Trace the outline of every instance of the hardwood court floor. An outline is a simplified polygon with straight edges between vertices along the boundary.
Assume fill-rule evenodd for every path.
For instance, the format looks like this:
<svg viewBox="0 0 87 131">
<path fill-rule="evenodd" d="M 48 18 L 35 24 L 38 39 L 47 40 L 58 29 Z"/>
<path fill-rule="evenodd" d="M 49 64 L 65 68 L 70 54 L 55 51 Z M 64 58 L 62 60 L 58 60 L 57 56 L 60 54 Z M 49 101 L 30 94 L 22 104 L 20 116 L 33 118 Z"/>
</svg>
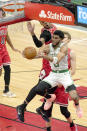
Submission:
<svg viewBox="0 0 87 131">
<path fill-rule="evenodd" d="M 7 46 L 11 59 L 12 64 L 11 65 L 11 71 L 12 69 L 11 78 L 11 82 L 10 87 L 11 91 L 15 93 L 18 96 L 15 98 L 7 98 L 2 96 L 3 86 L 4 88 L 3 73 L 0 80 L 0 103 L 8 105 L 15 107 L 23 102 L 27 95 L 30 89 L 38 82 L 38 78 L 39 72 L 41 68 L 41 59 L 37 60 L 28 60 L 24 58 L 19 54 L 14 52 Z M 75 82 L 75 84 L 80 85 L 87 86 L 87 32 L 74 29 L 70 29 L 66 27 L 62 27 L 58 26 L 58 30 L 59 29 L 71 32 L 72 38 L 72 39 L 69 45 L 70 48 L 74 50 L 75 50 L 77 57 L 77 69 L 76 73 L 73 78 L 80 78 L 80 80 Z M 28 31 L 27 32 L 26 22 L 24 23 L 22 23 L 14 25 L 9 26 L 8 32 L 14 46 L 22 51 L 25 47 L 29 46 L 33 46 L 35 47 L 31 37 Z M 80 100 L 80 104 L 84 112 L 84 114 L 83 118 L 80 119 L 76 116 L 74 107 L 73 106 L 73 102 L 70 101 L 69 106 L 70 112 L 72 113 L 72 117 L 75 121 L 75 123 L 85 126 L 87 126 L 87 101 L 86 99 L 84 100 Z M 29 111 L 35 112 L 35 109 L 42 104 L 41 103 L 39 100 L 41 97 L 39 96 L 36 96 L 31 102 L 28 106 L 27 109 Z M 58 105 L 54 105 L 53 113 L 53 117 L 63 120 L 65 120 L 65 118 L 60 114 L 59 107 Z M 35 31 L 37 35 L 38 36 L 39 36 L 41 28 L 41 26 L 38 22 L 34 21 L 32 22 L 35 23 Z"/>
</svg>

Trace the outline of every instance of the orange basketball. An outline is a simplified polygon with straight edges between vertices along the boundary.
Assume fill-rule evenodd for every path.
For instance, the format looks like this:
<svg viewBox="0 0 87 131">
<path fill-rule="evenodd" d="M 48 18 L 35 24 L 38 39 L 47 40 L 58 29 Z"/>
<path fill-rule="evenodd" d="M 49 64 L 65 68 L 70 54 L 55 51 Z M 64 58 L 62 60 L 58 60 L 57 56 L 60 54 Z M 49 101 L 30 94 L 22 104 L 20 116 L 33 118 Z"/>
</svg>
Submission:
<svg viewBox="0 0 87 131">
<path fill-rule="evenodd" d="M 23 56 L 28 59 L 33 59 L 37 54 L 37 52 L 35 48 L 33 47 L 26 47 L 23 51 Z"/>
</svg>

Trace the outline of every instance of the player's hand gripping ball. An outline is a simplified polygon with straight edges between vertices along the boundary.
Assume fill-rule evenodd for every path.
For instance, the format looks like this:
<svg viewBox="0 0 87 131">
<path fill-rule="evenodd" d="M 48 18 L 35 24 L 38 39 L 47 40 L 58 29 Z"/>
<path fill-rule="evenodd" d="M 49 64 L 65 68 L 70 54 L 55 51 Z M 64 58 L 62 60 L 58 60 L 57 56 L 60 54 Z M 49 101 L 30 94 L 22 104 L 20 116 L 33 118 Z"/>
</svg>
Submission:
<svg viewBox="0 0 87 131">
<path fill-rule="evenodd" d="M 28 59 L 32 59 L 35 58 L 36 54 L 37 56 L 37 52 L 35 48 L 30 46 L 31 47 L 26 47 L 23 51 L 23 56 Z"/>
</svg>

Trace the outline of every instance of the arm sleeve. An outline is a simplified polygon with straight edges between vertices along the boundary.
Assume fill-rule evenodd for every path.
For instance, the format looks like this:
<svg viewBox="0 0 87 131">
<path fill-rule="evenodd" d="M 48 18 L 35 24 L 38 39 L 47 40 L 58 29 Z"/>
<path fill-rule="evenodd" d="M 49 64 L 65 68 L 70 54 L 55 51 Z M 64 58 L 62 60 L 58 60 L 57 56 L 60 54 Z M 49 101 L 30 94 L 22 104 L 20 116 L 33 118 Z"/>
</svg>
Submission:
<svg viewBox="0 0 87 131">
<path fill-rule="evenodd" d="M 51 40 L 51 33 L 49 31 L 45 30 L 41 33 L 40 38 L 44 38 L 45 42 L 47 42 Z M 34 42 L 37 48 L 38 47 L 39 48 L 40 47 L 44 44 L 39 40 L 38 39 L 36 35 L 33 35 L 32 37 Z"/>
<path fill-rule="evenodd" d="M 34 42 L 37 48 L 38 46 L 38 48 L 41 47 L 43 45 L 41 41 L 37 39 L 39 38 L 35 37 L 37 36 L 35 35 L 32 36 Z"/>
</svg>

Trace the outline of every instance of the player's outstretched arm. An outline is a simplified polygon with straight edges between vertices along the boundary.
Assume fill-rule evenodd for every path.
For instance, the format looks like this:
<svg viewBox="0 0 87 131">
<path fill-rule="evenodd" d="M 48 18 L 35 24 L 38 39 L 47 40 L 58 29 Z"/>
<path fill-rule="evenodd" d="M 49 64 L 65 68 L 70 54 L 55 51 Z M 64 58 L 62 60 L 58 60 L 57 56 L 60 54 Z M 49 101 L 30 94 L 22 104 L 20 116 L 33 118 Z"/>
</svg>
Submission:
<svg viewBox="0 0 87 131">
<path fill-rule="evenodd" d="M 7 32 L 7 36 L 6 39 L 8 44 L 11 48 L 13 51 L 21 53 L 21 51 L 15 48 L 14 47 L 8 34 Z"/>
</svg>

